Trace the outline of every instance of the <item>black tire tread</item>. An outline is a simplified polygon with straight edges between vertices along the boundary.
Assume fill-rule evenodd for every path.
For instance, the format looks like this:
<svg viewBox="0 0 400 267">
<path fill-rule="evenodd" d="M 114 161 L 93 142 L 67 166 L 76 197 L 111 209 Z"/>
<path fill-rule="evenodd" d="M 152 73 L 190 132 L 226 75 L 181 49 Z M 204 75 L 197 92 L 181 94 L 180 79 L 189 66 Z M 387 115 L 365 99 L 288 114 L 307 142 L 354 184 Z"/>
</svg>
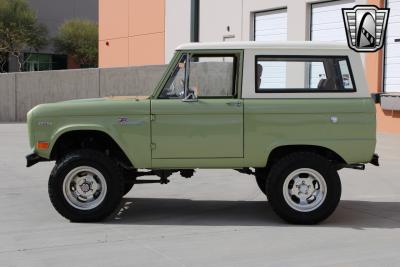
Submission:
<svg viewBox="0 0 400 267">
<path fill-rule="evenodd" d="M 339 176 L 333 164 L 327 159 L 320 155 L 313 152 L 304 151 L 306 152 L 295 152 L 283 157 L 272 166 L 270 171 L 266 180 L 266 194 L 272 208 L 281 218 L 290 223 L 297 224 L 302 224 L 309 225 L 318 223 L 324 220 L 330 216 L 336 208 L 340 200 L 341 190 L 341 185 Z M 325 179 L 328 189 L 325 201 L 318 209 L 310 212 L 300 212 L 294 210 L 288 206 L 283 198 L 281 185 L 286 176 L 282 177 L 282 175 L 289 170 L 293 171 L 294 169 L 299 168 L 301 164 L 305 164 L 304 168 L 308 168 L 312 167 L 318 171 Z M 292 167 L 298 165 L 296 168 Z"/>
<path fill-rule="evenodd" d="M 51 172 L 48 183 L 48 191 L 50 200 L 55 209 L 64 217 L 73 222 L 94 222 L 103 220 L 113 212 L 121 200 L 124 188 L 124 181 L 122 173 L 115 161 L 99 151 L 87 149 L 80 149 L 72 152 L 59 159 Z M 68 169 L 69 165 L 79 164 L 79 162 L 84 162 L 98 165 L 108 173 L 104 175 L 106 180 L 108 179 L 112 179 L 112 185 L 107 183 L 108 190 L 106 198 L 103 203 L 94 209 L 89 211 L 82 211 L 74 208 L 68 204 L 64 198 L 60 185 L 65 177 L 62 176 L 63 172 Z"/>
</svg>

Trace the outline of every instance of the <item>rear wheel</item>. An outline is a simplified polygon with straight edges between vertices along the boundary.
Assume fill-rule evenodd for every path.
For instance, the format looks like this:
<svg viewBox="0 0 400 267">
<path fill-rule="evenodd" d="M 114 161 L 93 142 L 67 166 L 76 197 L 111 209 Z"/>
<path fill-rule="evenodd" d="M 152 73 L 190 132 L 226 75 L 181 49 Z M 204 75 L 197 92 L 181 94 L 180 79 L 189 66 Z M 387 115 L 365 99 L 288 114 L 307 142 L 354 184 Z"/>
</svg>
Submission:
<svg viewBox="0 0 400 267">
<path fill-rule="evenodd" d="M 284 157 L 272 166 L 267 179 L 267 193 L 269 201 L 274 211 L 282 218 L 290 223 L 301 224 L 314 224 L 322 221 L 330 216 L 336 208 L 340 200 L 341 192 L 341 186 L 340 179 L 335 168 L 330 161 L 315 153 L 309 152 L 297 152 Z"/>
<path fill-rule="evenodd" d="M 124 189 L 123 196 L 124 196 L 129 193 L 132 188 L 134 184 L 134 181 L 131 179 L 125 179 L 124 185 Z"/>
<path fill-rule="evenodd" d="M 57 162 L 50 176 L 48 187 L 50 200 L 57 211 L 63 216 L 71 221 L 78 222 L 88 222 L 99 221 L 111 214 L 120 202 L 124 187 L 123 177 L 119 168 L 113 160 L 100 152 L 92 150 L 78 150 L 67 155 Z"/>
</svg>

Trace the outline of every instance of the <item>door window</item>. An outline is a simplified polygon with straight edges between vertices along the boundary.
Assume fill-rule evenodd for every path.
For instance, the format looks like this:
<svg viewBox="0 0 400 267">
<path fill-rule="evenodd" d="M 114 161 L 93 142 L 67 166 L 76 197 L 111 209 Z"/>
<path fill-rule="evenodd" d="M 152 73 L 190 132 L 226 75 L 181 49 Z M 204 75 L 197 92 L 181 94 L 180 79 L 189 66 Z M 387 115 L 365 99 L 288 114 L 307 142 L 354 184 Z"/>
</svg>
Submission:
<svg viewBox="0 0 400 267">
<path fill-rule="evenodd" d="M 236 80 L 235 82 L 236 58 L 233 56 L 193 56 L 190 61 L 190 66 L 188 87 L 189 93 L 194 92 L 197 97 L 231 97 L 235 95 L 235 88 Z"/>
<path fill-rule="evenodd" d="M 193 94 L 197 97 L 201 98 L 214 97 L 232 97 L 236 96 L 236 73 L 237 57 L 233 55 L 195 55 L 190 58 L 190 64 L 187 64 L 188 54 L 183 54 L 160 94 L 159 98 L 164 99 L 182 99 L 189 94 Z"/>
</svg>

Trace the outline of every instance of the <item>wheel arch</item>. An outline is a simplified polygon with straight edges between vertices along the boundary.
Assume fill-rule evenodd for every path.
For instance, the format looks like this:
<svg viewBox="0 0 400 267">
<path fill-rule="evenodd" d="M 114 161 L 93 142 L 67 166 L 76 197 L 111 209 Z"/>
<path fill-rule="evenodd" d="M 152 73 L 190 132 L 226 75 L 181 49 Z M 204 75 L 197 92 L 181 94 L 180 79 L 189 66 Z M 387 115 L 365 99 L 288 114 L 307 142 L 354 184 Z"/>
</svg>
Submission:
<svg viewBox="0 0 400 267">
<path fill-rule="evenodd" d="M 270 152 L 267 157 L 267 161 L 266 166 L 273 162 L 290 153 L 298 152 L 303 151 L 308 151 L 313 152 L 327 158 L 335 163 L 339 165 L 342 164 L 348 164 L 345 160 L 340 154 L 329 148 L 323 146 L 315 145 L 310 145 L 306 144 L 298 145 L 290 144 L 292 145 L 283 145 L 274 147 Z"/>
<path fill-rule="evenodd" d="M 62 128 L 53 135 L 49 154 L 50 160 L 56 160 L 64 154 L 74 149 L 89 148 L 102 151 L 117 159 L 121 163 L 129 167 L 133 167 L 134 165 L 133 161 L 129 157 L 125 150 L 112 133 L 110 133 L 105 129 L 99 126 L 87 126 L 83 127 L 79 126 L 72 126 L 70 127 Z"/>
</svg>

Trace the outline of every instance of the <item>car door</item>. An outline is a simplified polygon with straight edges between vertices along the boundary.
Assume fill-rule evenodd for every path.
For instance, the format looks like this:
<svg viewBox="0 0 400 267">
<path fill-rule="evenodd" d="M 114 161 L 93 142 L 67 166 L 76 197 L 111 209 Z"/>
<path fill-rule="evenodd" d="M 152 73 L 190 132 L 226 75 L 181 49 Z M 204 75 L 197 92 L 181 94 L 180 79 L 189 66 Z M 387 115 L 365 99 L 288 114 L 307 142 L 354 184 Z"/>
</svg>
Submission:
<svg viewBox="0 0 400 267">
<path fill-rule="evenodd" d="M 151 117 L 152 159 L 194 159 L 243 158 L 243 102 L 239 97 L 239 67 L 241 60 L 241 52 L 228 53 L 206 53 L 196 54 L 182 53 L 170 76 L 161 89 L 159 95 L 151 100 Z"/>
</svg>

